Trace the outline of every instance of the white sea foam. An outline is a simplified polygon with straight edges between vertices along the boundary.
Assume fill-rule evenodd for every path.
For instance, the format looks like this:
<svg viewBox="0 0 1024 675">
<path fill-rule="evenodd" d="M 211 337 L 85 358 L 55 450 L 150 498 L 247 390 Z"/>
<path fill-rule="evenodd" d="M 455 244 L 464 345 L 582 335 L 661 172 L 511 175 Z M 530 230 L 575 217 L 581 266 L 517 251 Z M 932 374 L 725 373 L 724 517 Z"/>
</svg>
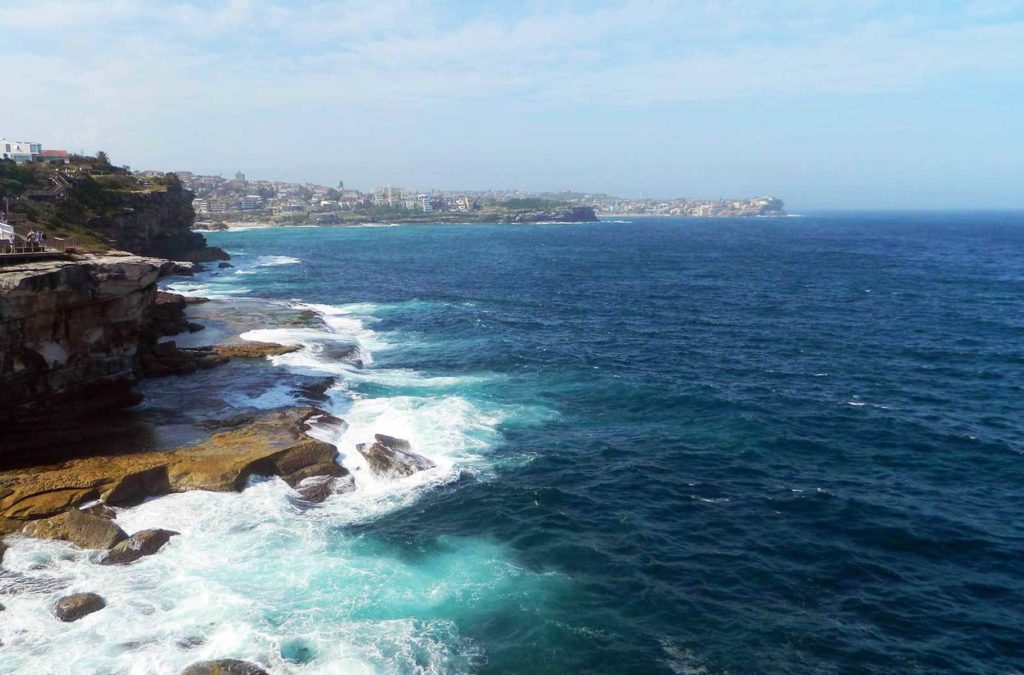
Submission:
<svg viewBox="0 0 1024 675">
<path fill-rule="evenodd" d="M 289 256 L 281 255 L 264 255 L 266 256 L 261 256 L 257 259 L 256 266 L 261 267 L 272 267 L 277 266 L 299 264 L 302 262 L 300 259 Z"/>
</svg>

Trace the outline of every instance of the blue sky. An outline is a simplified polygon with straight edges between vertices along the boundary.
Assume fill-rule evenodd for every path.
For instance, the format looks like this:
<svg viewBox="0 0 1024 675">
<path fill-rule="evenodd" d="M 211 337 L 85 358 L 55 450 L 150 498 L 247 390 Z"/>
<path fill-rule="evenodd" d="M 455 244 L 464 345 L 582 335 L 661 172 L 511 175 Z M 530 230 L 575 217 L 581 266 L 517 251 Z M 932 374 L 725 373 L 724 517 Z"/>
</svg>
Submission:
<svg viewBox="0 0 1024 675">
<path fill-rule="evenodd" d="M 0 135 L 90 152 L 100 149 L 134 168 L 178 169 L 334 184 L 340 179 L 353 187 L 570 189 L 627 195 L 714 197 L 774 194 L 794 208 L 1024 208 L 1024 0 L 882 2 L 873 0 L 699 0 L 615 2 L 493 2 L 220 0 L 211 2 L 102 0 L 0 0 L 0 67 L 5 90 L 0 105 Z"/>
</svg>

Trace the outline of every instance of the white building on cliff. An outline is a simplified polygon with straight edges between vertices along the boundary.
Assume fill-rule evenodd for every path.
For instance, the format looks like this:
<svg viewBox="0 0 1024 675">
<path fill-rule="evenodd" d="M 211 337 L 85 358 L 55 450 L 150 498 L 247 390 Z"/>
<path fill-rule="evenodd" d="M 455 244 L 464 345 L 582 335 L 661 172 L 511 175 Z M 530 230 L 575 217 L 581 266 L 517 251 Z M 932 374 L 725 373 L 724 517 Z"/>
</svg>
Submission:
<svg viewBox="0 0 1024 675">
<path fill-rule="evenodd" d="M 42 152 L 42 147 L 41 143 L 8 140 L 4 138 L 0 138 L 0 159 L 10 159 L 16 162 L 30 162 L 37 158 Z"/>
</svg>

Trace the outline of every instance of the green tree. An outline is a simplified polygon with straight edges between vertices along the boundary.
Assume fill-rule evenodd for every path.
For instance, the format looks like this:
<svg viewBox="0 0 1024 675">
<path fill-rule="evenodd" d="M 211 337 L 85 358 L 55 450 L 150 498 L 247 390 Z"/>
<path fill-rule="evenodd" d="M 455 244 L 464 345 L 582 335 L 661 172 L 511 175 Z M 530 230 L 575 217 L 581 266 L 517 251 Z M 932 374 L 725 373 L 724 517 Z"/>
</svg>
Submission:
<svg viewBox="0 0 1024 675">
<path fill-rule="evenodd" d="M 109 157 L 105 151 L 101 150 L 97 152 L 96 158 L 99 163 L 106 165 L 110 165 Z"/>
</svg>

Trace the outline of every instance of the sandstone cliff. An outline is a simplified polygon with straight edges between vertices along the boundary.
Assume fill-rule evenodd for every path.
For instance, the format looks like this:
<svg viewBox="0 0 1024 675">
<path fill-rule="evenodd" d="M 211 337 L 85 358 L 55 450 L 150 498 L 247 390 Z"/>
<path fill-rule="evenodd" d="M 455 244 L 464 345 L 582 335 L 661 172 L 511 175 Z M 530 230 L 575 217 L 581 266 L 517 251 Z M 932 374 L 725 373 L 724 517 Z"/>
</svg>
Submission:
<svg viewBox="0 0 1024 675">
<path fill-rule="evenodd" d="M 159 278 L 174 271 L 175 262 L 125 255 L 83 256 L 75 260 L 39 262 L 0 268 L 0 447 L 4 436 L 22 437 L 37 428 L 46 429 L 73 416 L 139 402 L 133 390 L 137 377 L 139 343 L 145 316 L 154 299 Z"/>
<path fill-rule="evenodd" d="M 86 222 L 86 226 L 97 232 L 120 249 L 141 255 L 177 259 L 185 259 L 207 247 L 203 235 L 190 230 L 195 217 L 192 205 L 192 193 L 184 189 L 175 181 L 163 191 L 147 191 L 111 193 L 111 206 L 106 212 L 92 216 Z"/>
</svg>

